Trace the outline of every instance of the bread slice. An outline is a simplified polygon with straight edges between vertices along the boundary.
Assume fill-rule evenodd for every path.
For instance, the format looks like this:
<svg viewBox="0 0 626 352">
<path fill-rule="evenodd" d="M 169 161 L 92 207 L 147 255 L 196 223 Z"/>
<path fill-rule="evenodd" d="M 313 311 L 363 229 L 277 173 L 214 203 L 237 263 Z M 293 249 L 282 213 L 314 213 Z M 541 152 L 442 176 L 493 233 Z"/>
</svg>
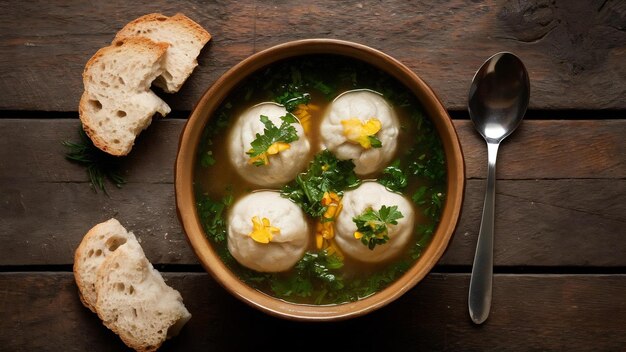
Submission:
<svg viewBox="0 0 626 352">
<path fill-rule="evenodd" d="M 165 42 L 169 44 L 164 63 L 164 71 L 157 79 L 154 84 L 162 88 L 169 93 L 177 92 L 198 64 L 196 59 L 204 45 L 211 39 L 211 35 L 197 23 L 180 13 L 170 17 L 155 12 L 141 17 L 129 23 L 117 33 L 115 40 L 123 39 L 138 36 L 145 37 L 157 42 Z"/>
<path fill-rule="evenodd" d="M 97 298 L 96 289 L 96 277 L 97 271 L 105 258 L 115 251 L 122 245 L 128 242 L 138 242 L 132 232 L 127 232 L 125 228 L 114 218 L 94 226 L 83 238 L 75 253 L 73 270 L 76 282 L 79 289 L 79 295 L 82 302 L 85 306 L 95 313 L 95 306 Z"/>
<path fill-rule="evenodd" d="M 138 134 L 150 125 L 153 115 L 157 112 L 164 116 L 170 112 L 170 107 L 149 89 L 153 80 L 163 72 L 162 67 L 165 54 L 168 48 L 168 44 L 153 41 L 147 38 L 135 37 L 116 41 L 110 46 L 101 49 L 87 62 L 83 75 L 84 91 L 79 104 L 79 113 L 84 129 L 96 146 L 107 153 L 120 156 L 129 153 Z"/>
<path fill-rule="evenodd" d="M 120 336 L 126 345 L 138 351 L 156 351 L 166 339 L 176 335 L 184 325 L 191 317 L 184 305 L 180 293 L 167 285 L 158 271 L 154 269 L 145 256 L 143 251 L 138 243 L 129 241 L 105 259 L 97 273 L 96 289 L 98 293 L 96 307 L 98 315 L 106 326 Z"/>
</svg>

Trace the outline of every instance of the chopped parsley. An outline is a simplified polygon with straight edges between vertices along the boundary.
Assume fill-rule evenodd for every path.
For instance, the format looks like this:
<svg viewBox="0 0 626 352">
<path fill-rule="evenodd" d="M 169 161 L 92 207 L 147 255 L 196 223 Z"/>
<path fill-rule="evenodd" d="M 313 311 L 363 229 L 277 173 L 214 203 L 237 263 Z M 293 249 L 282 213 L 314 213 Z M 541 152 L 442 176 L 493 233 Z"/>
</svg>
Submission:
<svg viewBox="0 0 626 352">
<path fill-rule="evenodd" d="M 216 161 L 213 155 L 213 152 L 209 150 L 200 155 L 200 165 L 205 168 L 209 167 L 215 164 L 217 162 Z"/>
<path fill-rule="evenodd" d="M 322 216 L 327 209 L 321 202 L 325 192 L 333 192 L 338 194 L 347 189 L 355 187 L 359 184 L 359 180 L 354 172 L 354 163 L 350 160 L 339 160 L 328 149 L 316 154 L 305 173 L 299 174 L 294 181 L 284 186 L 281 190 L 282 196 L 291 200 L 302 208 L 304 212 L 316 218 Z"/>
<path fill-rule="evenodd" d="M 223 133 L 223 131 L 228 127 L 230 118 L 232 113 L 232 105 L 229 100 L 219 108 L 215 113 L 215 117 L 210 120 L 210 128 L 205 128 L 200 140 L 198 151 L 197 158 L 201 167 L 208 168 L 214 165 L 217 161 L 212 151 L 213 145 L 213 138 Z"/>
<path fill-rule="evenodd" d="M 384 169 L 381 176 L 377 181 L 392 191 L 401 192 L 407 187 L 408 183 L 408 178 L 406 174 L 400 167 L 400 160 L 396 160 L 391 164 Z"/>
<path fill-rule="evenodd" d="M 366 209 L 363 213 L 353 218 L 354 223 L 357 225 L 357 230 L 354 234 L 355 238 L 360 239 L 362 243 L 372 250 L 378 245 L 384 244 L 389 241 L 388 232 L 388 224 L 396 225 L 398 224 L 397 220 L 403 218 L 403 214 L 399 211 L 397 206 L 388 207 L 383 204 L 379 211 L 377 211 L 371 208 Z"/>
<path fill-rule="evenodd" d="M 232 194 L 230 192 L 220 200 L 213 200 L 210 196 L 205 194 L 198 196 L 197 203 L 197 209 L 200 221 L 207 237 L 216 243 L 220 243 L 226 241 L 227 231 L 227 222 L 225 218 L 228 207 L 232 204 L 233 198 Z"/>
<path fill-rule="evenodd" d="M 344 286 L 343 279 L 335 271 L 343 266 L 343 261 L 336 254 L 330 255 L 324 250 L 319 252 L 306 252 L 304 256 L 295 266 L 295 274 L 291 275 L 285 279 L 276 278 L 271 284 L 271 289 L 280 297 L 288 297 L 292 296 L 309 297 L 315 295 L 316 297 L 315 301 L 321 301 L 328 291 L 334 291 L 341 290 Z"/>
<path fill-rule="evenodd" d="M 292 113 L 299 105 L 304 104 L 308 104 L 311 98 L 309 94 L 307 93 L 300 92 L 294 89 L 288 89 L 283 93 L 275 98 L 274 101 L 281 105 L 285 106 L 286 110 Z"/>
</svg>

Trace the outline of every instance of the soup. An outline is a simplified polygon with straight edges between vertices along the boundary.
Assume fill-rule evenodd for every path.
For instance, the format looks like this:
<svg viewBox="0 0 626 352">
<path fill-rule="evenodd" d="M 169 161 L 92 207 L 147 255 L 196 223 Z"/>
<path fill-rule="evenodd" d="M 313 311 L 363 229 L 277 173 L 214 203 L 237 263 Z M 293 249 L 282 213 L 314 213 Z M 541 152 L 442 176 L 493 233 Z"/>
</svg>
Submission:
<svg viewBox="0 0 626 352">
<path fill-rule="evenodd" d="M 281 61 L 257 71 L 230 92 L 205 127 L 199 147 L 194 175 L 194 187 L 198 213 L 207 237 L 224 262 L 243 282 L 268 295 L 294 303 L 324 305 L 350 302 L 372 295 L 389 285 L 415 262 L 429 243 L 438 223 L 445 198 L 446 180 L 445 158 L 440 139 L 417 99 L 393 77 L 363 62 L 342 56 L 310 55 Z M 274 248 L 266 245 L 283 241 L 289 249 L 260 254 L 253 248 Z M 244 133 L 249 118 L 263 129 Z M 273 215 L 254 216 L 271 210 Z M 236 154 L 248 157 L 237 162 Z M 350 116 L 337 119 L 346 110 Z"/>
</svg>

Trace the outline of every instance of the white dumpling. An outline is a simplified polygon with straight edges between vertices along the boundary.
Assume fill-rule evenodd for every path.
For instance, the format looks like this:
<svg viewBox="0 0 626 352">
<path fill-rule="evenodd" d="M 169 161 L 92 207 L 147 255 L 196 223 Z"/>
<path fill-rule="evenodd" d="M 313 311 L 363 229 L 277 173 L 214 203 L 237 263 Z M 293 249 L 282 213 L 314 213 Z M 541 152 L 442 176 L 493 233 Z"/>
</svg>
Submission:
<svg viewBox="0 0 626 352">
<path fill-rule="evenodd" d="M 306 166 L 310 149 L 310 144 L 305 135 L 302 127 L 299 122 L 292 124 L 296 130 L 299 139 L 290 143 L 290 148 L 269 156 L 269 165 L 257 166 L 250 163 L 250 156 L 246 153 L 252 148 L 251 144 L 256 138 L 257 133 L 263 135 L 264 131 L 264 126 L 260 119 L 261 115 L 267 116 L 272 123 L 278 127 L 283 123 L 280 117 L 287 115 L 287 111 L 282 105 L 266 102 L 254 106 L 246 110 L 237 120 L 229 137 L 229 156 L 239 174 L 248 181 L 257 185 L 269 187 L 280 186 L 295 178 Z"/>
<path fill-rule="evenodd" d="M 399 121 L 394 111 L 381 95 L 369 90 L 352 90 L 339 95 L 331 104 L 327 110 L 320 126 L 323 148 L 327 148 L 335 154 L 341 160 L 352 159 L 355 164 L 355 172 L 360 175 L 365 175 L 381 170 L 393 158 L 397 145 L 397 138 L 399 131 Z M 378 148 L 372 147 L 368 149 L 346 137 L 342 121 L 356 118 L 365 123 L 372 118 L 376 118 L 381 123 L 381 130 L 374 135 L 381 141 L 382 147 Z"/>
<path fill-rule="evenodd" d="M 407 245 L 413 236 L 414 224 L 414 212 L 410 202 L 401 195 L 388 190 L 382 185 L 376 182 L 365 182 L 356 189 L 345 192 L 342 202 L 343 208 L 336 221 L 336 232 L 335 237 L 337 245 L 347 255 L 357 260 L 365 262 L 380 262 L 399 254 Z M 357 228 L 353 218 L 362 214 L 366 209 L 371 208 L 377 211 L 384 205 L 388 207 L 396 205 L 404 217 L 397 220 L 397 225 L 388 224 L 388 231 L 389 241 L 383 245 L 378 245 L 371 250 L 353 235 Z"/>
<path fill-rule="evenodd" d="M 260 272 L 281 272 L 292 268 L 303 255 L 309 243 L 309 234 L 308 225 L 302 210 L 292 202 L 280 196 L 279 192 L 267 191 L 259 191 L 245 196 L 236 202 L 230 212 L 228 220 L 228 249 L 235 259 L 244 266 Z M 249 235 L 253 232 L 253 221 L 255 217 L 261 221 L 265 218 L 269 221 L 269 226 L 279 229 L 268 243 L 259 243 Z"/>
</svg>

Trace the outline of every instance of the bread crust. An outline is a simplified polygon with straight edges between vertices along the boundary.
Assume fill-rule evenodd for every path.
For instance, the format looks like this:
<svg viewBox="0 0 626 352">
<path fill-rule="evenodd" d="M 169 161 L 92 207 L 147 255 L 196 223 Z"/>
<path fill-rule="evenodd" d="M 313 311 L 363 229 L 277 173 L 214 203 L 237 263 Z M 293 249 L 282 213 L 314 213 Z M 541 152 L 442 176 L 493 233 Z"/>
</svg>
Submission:
<svg viewBox="0 0 626 352">
<path fill-rule="evenodd" d="M 95 313 L 96 311 L 95 305 L 97 301 L 93 301 L 85 297 L 91 288 L 87 287 L 91 284 L 85 281 L 83 274 L 81 264 L 89 254 L 89 250 L 97 240 L 97 237 L 101 235 L 105 236 L 102 243 L 103 244 L 111 237 L 106 237 L 106 229 L 110 226 L 116 226 L 123 228 L 121 224 L 114 217 L 104 222 L 98 224 L 91 228 L 84 236 L 76 250 L 74 256 L 74 260 L 73 271 L 76 283 L 79 290 L 79 297 L 84 306 L 88 308 Z M 123 235 L 115 234 L 123 237 L 128 237 L 134 239 L 134 235 L 132 233 Z M 106 256 L 107 252 L 103 252 L 102 255 Z"/>
<path fill-rule="evenodd" d="M 201 26 L 180 12 L 171 17 L 158 13 L 152 13 L 140 17 L 130 22 L 117 33 L 114 41 L 125 38 L 140 36 L 144 36 L 157 41 L 164 41 L 171 44 L 170 53 L 166 54 L 164 74 L 157 78 L 154 83 L 168 93 L 174 93 L 178 91 L 193 71 L 197 65 L 197 56 L 206 43 L 211 39 L 211 35 Z M 168 64 L 169 58 L 177 57 L 179 61 L 182 56 L 181 47 L 178 43 L 175 49 L 173 41 L 180 40 L 186 42 L 191 41 L 190 47 L 185 50 L 186 55 L 183 63 L 178 62 L 178 65 Z M 181 71 L 174 73 L 168 72 L 174 68 Z M 177 34 L 172 37 L 172 33 Z"/>
<path fill-rule="evenodd" d="M 175 23 L 181 27 L 188 29 L 188 32 L 201 42 L 202 46 L 206 44 L 211 38 L 210 33 L 197 23 L 188 17 L 181 13 L 178 13 L 173 16 L 169 17 L 159 13 L 151 13 L 140 17 L 130 22 L 121 29 L 116 35 L 114 41 L 124 38 L 142 35 L 140 33 L 136 33 L 138 25 L 155 22 L 166 22 Z"/>
<path fill-rule="evenodd" d="M 158 75 L 150 78 L 155 82 L 148 82 L 148 90 L 151 83 L 170 93 L 177 92 L 191 74 L 197 65 L 197 56 L 206 43 L 211 39 L 211 35 L 200 25 L 181 13 L 168 17 L 159 13 L 150 13 L 128 23 L 117 33 L 111 45 L 100 49 L 87 61 L 82 75 L 85 89 L 80 99 L 78 110 L 83 129 L 98 149 L 115 156 L 125 156 L 131 151 L 136 135 L 150 124 L 148 113 L 158 112 L 163 116 L 171 111 L 167 105 L 155 96 L 145 97 L 150 103 L 141 106 L 147 114 L 135 111 L 134 117 L 143 122 L 139 124 L 125 124 L 133 132 L 124 134 L 120 137 L 119 123 L 108 125 L 109 118 L 115 119 L 109 111 L 99 112 L 102 107 L 98 95 L 116 95 L 113 88 L 97 86 L 92 78 L 96 70 L 105 70 L 100 64 L 122 47 L 126 50 L 133 51 L 138 55 L 146 55 L 146 62 L 160 62 Z M 102 127 L 102 115 L 108 116 L 105 127 Z M 178 43 L 176 50 L 168 51 L 174 42 Z M 126 116 L 126 111 L 122 111 L 122 116 Z M 153 30 L 155 35 L 149 35 Z"/>
<path fill-rule="evenodd" d="M 105 326 L 117 334 L 126 345 L 138 351 L 156 351 L 166 339 L 177 334 L 191 317 L 183 302 L 179 292 L 165 283 L 161 275 L 152 265 L 146 257 L 140 244 L 132 233 L 126 230 L 114 217 L 92 227 L 85 235 L 75 252 L 73 272 L 79 291 L 79 298 L 84 305 L 99 316 Z M 94 282 L 90 283 L 82 274 L 88 270 L 95 275 Z M 95 296 L 93 303 L 87 298 L 91 283 Z M 136 321 L 127 322 L 134 317 L 128 312 L 134 312 Z M 102 253 L 93 255 L 96 249 L 101 249 Z M 134 324 L 143 327 L 138 329 Z M 124 291 L 120 291 L 119 284 Z"/>
<path fill-rule="evenodd" d="M 92 141 L 95 146 L 103 151 L 115 156 L 123 156 L 128 154 L 132 148 L 125 148 L 121 146 L 116 146 L 110 143 L 96 132 L 94 118 L 89 114 L 88 105 L 93 93 L 89 91 L 90 79 L 93 74 L 93 70 L 100 69 L 99 63 L 104 60 L 122 47 L 126 50 L 134 51 L 139 55 L 146 55 L 152 61 L 156 62 L 162 60 L 169 46 L 169 43 L 160 42 L 156 42 L 144 37 L 130 37 L 115 40 L 112 45 L 99 49 L 88 61 L 85 66 L 82 76 L 85 89 L 80 100 L 78 109 L 79 113 L 79 117 L 82 123 L 83 129 Z"/>
<path fill-rule="evenodd" d="M 82 263 L 83 257 L 87 255 L 87 251 L 85 249 L 88 245 L 89 239 L 96 236 L 100 229 L 103 225 L 103 223 L 100 223 L 90 229 L 84 237 L 75 252 L 74 257 L 74 261 L 73 270 L 74 276 L 77 286 L 79 290 L 79 297 L 84 306 L 88 308 L 95 313 L 96 311 L 94 305 L 86 301 L 83 296 L 83 292 L 87 289 L 87 284 L 85 283 L 77 263 Z"/>
</svg>

